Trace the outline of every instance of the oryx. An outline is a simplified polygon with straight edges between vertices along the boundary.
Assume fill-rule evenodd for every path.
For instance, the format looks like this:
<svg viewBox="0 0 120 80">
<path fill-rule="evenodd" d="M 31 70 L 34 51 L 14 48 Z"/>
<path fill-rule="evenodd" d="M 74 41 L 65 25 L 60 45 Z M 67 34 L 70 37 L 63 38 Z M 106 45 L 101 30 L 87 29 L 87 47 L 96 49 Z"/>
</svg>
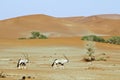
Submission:
<svg viewBox="0 0 120 80">
<path fill-rule="evenodd" d="M 52 64 L 51 66 L 55 69 L 59 67 L 59 68 L 64 69 L 64 64 L 69 62 L 69 60 L 64 54 L 64 58 L 66 59 L 61 58 L 63 59 L 55 59 Z"/>
<path fill-rule="evenodd" d="M 26 69 L 27 63 L 29 63 L 29 59 L 28 54 L 25 55 L 24 53 L 24 58 L 20 58 L 17 63 L 17 68 L 20 69 Z"/>
</svg>

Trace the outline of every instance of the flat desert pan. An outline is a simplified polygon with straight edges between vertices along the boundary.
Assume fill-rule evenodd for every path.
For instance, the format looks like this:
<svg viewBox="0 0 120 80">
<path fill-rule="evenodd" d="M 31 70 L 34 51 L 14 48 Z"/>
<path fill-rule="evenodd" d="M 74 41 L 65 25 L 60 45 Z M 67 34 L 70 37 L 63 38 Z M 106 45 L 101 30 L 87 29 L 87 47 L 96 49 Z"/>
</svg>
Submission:
<svg viewBox="0 0 120 80">
<path fill-rule="evenodd" d="M 83 61 L 83 57 L 86 55 L 86 51 L 85 46 L 84 46 L 86 42 L 80 40 L 80 38 L 51 38 L 53 39 L 41 40 L 10 40 L 12 39 L 8 40 L 0 40 L 0 72 L 5 76 L 4 78 L 0 78 L 0 80 L 19 80 L 23 78 L 25 75 L 26 79 L 24 80 L 119 80 L 120 78 L 120 49 L 119 45 L 115 45 L 102 43 L 96 43 L 96 50 L 95 54 L 99 59 L 99 57 L 103 57 L 105 56 L 107 60 L 105 61 L 93 61 L 92 63 Z M 65 64 L 64 65 L 64 69 L 58 69 L 60 68 L 54 69 L 51 66 L 54 60 L 55 59 L 59 59 L 63 58 L 64 60 L 64 56 L 62 55 L 66 55 L 69 60 L 69 62 Z M 23 58 L 25 56 L 22 54 L 28 54 L 29 60 L 30 61 L 27 65 L 27 67 L 28 68 L 20 70 L 16 68 L 17 64 L 19 58 Z M 106 54 L 104 55 L 100 55 L 104 53 Z"/>
</svg>

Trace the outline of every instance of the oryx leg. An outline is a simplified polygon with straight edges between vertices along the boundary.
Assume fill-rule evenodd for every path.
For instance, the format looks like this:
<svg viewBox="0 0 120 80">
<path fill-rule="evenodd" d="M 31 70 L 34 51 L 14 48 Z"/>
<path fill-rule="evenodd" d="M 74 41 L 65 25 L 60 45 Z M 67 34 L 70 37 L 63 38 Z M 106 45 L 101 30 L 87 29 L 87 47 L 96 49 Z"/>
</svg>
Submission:
<svg viewBox="0 0 120 80">
<path fill-rule="evenodd" d="M 53 65 L 53 69 L 56 69 L 58 66 L 56 63 Z"/>
<path fill-rule="evenodd" d="M 19 66 L 18 69 L 21 69 L 21 66 Z"/>
<path fill-rule="evenodd" d="M 59 68 L 62 69 L 64 69 L 64 64 L 60 64 Z"/>
</svg>

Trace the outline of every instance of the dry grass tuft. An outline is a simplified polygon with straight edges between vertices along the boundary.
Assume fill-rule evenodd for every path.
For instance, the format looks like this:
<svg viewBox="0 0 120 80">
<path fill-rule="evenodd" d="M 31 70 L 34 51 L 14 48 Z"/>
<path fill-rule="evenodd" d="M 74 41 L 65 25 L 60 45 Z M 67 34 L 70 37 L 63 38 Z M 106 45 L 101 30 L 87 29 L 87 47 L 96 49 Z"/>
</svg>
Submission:
<svg viewBox="0 0 120 80">
<path fill-rule="evenodd" d="M 4 72 L 1 72 L 0 74 L 0 78 L 6 78 L 6 74 L 5 76 Z"/>
</svg>

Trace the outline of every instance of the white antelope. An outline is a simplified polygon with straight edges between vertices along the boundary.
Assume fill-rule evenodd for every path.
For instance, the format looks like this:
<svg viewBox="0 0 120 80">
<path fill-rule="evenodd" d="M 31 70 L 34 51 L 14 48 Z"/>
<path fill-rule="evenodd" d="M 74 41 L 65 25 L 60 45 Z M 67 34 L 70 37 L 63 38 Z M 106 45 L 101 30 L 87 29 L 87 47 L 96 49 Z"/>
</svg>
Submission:
<svg viewBox="0 0 120 80">
<path fill-rule="evenodd" d="M 64 54 L 65 59 L 55 59 L 52 64 L 51 66 L 55 69 L 59 67 L 59 68 L 64 69 L 64 64 L 69 62 L 69 60 Z"/>
<path fill-rule="evenodd" d="M 27 63 L 29 63 L 29 59 L 27 54 L 26 56 L 24 53 L 24 58 L 22 59 L 21 57 L 18 61 L 17 66 L 18 69 L 26 69 Z"/>
</svg>

